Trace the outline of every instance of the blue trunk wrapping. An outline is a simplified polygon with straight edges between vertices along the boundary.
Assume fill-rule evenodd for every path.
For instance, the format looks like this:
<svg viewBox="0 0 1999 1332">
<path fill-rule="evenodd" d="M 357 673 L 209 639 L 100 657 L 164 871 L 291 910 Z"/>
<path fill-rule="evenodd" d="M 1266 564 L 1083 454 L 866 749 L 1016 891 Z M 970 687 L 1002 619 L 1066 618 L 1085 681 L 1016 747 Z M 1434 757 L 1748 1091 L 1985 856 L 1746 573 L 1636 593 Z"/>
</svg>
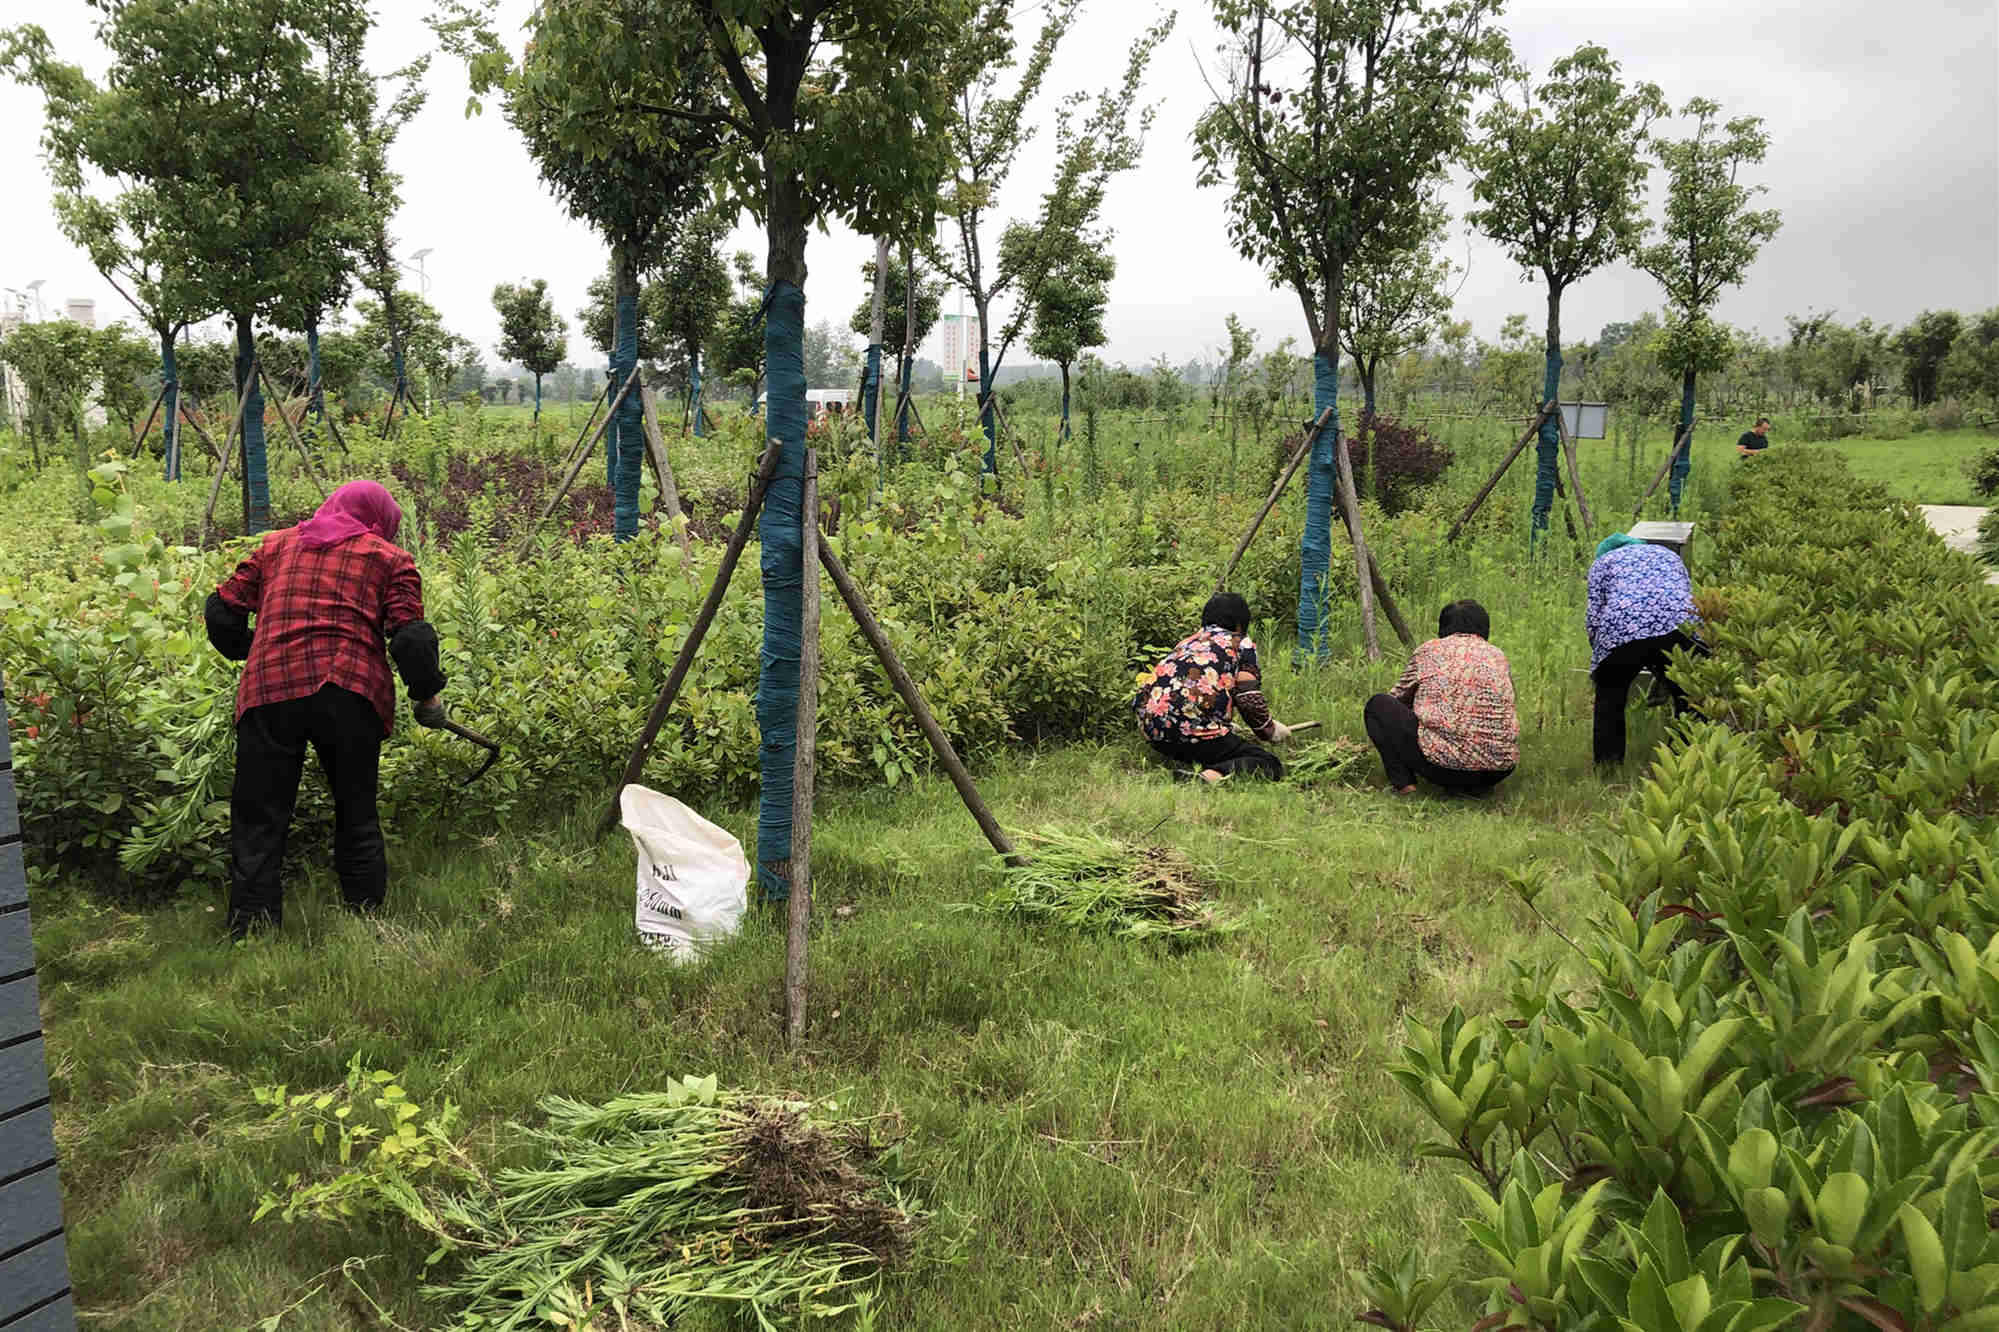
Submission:
<svg viewBox="0 0 1999 1332">
<path fill-rule="evenodd" d="M 1071 412 L 1071 390 L 1069 365 L 1065 364 L 1061 367 L 1063 381 L 1061 407 L 1061 417 L 1059 439 L 1065 442 L 1071 438 L 1070 416 Z"/>
<path fill-rule="evenodd" d="M 323 419 L 324 411 L 323 391 L 317 315 L 307 321 L 305 332 L 308 354 L 308 407 L 312 420 L 316 422 Z"/>
<path fill-rule="evenodd" d="M 1537 469 L 1530 532 L 1530 544 L 1538 534 L 1547 530 L 1557 484 L 1560 452 L 1560 423 L 1558 417 L 1551 416 L 1540 427 L 1537 445 Z M 1563 358 L 1558 350 L 1549 350 L 1545 356 L 1544 383 L 1541 405 L 1558 398 Z"/>
<path fill-rule="evenodd" d="M 641 398 L 635 387 L 614 413 L 616 437 L 614 485 L 614 541 L 623 542 L 632 539 L 638 532 L 640 478 L 643 470 L 644 441 Z M 612 367 L 613 398 L 622 390 L 638 359 L 638 287 L 636 270 L 621 250 L 616 275 L 616 326 Z"/>
<path fill-rule="evenodd" d="M 1684 374 L 1680 418 L 1675 438 L 1685 437 L 1673 459 L 1670 473 L 1669 488 L 1672 516 L 1677 518 L 1684 486 L 1691 472 L 1692 429 L 1695 406 L 1695 376 L 1691 372 Z"/>
<path fill-rule="evenodd" d="M 695 345 L 690 348 L 691 409 L 692 431 L 695 438 L 705 438 L 703 424 L 702 393 L 703 386 L 699 346 Z"/>
<path fill-rule="evenodd" d="M 390 407 L 391 415 L 396 407 L 396 400 L 400 397 L 406 416 L 409 408 L 409 394 L 406 371 L 406 358 L 401 350 L 392 350 L 394 382 Z"/>
<path fill-rule="evenodd" d="M 248 535 L 260 534 L 271 526 L 268 466 L 264 430 L 264 404 L 258 381 L 250 376 L 255 354 L 254 336 L 249 316 L 237 316 L 236 380 L 239 386 L 246 386 L 247 395 L 241 431 L 244 454 L 246 508 L 245 531 Z"/>
<path fill-rule="evenodd" d="M 882 348 L 880 344 L 871 344 L 867 349 L 862 385 L 864 422 L 869 439 L 873 440 L 876 436 L 877 399 L 881 378 Z"/>
<path fill-rule="evenodd" d="M 982 396 L 981 423 L 987 442 L 987 446 L 982 465 L 985 472 L 997 476 L 996 439 L 996 416 L 988 348 L 982 338 L 980 353 L 980 392 Z M 982 319 L 981 325 L 982 331 L 985 325 Z"/>
<path fill-rule="evenodd" d="M 162 360 L 165 455 L 163 479 L 171 482 L 180 480 L 180 461 L 179 399 L 174 337 L 162 336 L 160 341 Z"/>
<path fill-rule="evenodd" d="M 788 899 L 789 880 L 768 867 L 790 860 L 797 696 L 801 636 L 803 543 L 800 529 L 806 417 L 803 341 L 805 302 L 803 290 L 780 279 L 772 284 L 765 329 L 767 404 L 766 437 L 781 445 L 775 475 L 766 493 L 759 523 L 764 611 L 764 629 L 756 707 L 760 734 L 760 794 L 757 845 L 760 883 L 765 900 Z"/>
<path fill-rule="evenodd" d="M 606 486 L 615 496 L 618 460 L 618 424 L 615 417 L 606 423 L 604 438 L 606 473 Z M 607 408 L 616 395 L 616 367 L 614 362 L 607 362 L 607 396 L 602 400 Z"/>
<path fill-rule="evenodd" d="M 542 395 L 542 377 L 541 373 L 535 373 L 534 425 L 538 426 L 539 414 L 541 409 Z"/>
<path fill-rule="evenodd" d="M 1329 632 L 1323 612 L 1331 548 L 1331 519 L 1337 471 L 1332 441 L 1338 425 L 1336 416 L 1316 438 L 1307 465 L 1306 520 L 1301 543 L 1301 580 L 1297 619 L 1298 655 L 1322 660 L 1330 656 Z M 1337 405 L 1339 380 L 1337 359 L 1318 352 L 1315 356 L 1314 417 Z"/>
</svg>

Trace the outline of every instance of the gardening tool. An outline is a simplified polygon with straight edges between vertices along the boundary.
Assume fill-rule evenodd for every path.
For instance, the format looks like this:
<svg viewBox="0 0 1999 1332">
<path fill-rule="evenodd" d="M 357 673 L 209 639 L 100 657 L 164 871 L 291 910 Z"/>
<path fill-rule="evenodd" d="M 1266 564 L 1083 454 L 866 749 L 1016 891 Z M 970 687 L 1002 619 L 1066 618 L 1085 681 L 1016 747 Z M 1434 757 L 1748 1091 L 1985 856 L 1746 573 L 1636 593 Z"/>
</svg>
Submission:
<svg viewBox="0 0 1999 1332">
<path fill-rule="evenodd" d="M 494 741 L 477 731 L 451 719 L 440 703 L 433 708 L 417 707 L 416 718 L 420 725 L 433 729 L 442 729 L 471 742 L 488 751 L 485 760 L 460 786 L 469 787 L 487 772 L 500 756 L 500 746 Z"/>
<path fill-rule="evenodd" d="M 1307 721 L 1289 726 L 1289 732 L 1294 735 L 1321 727 L 1325 724 L 1320 721 Z"/>
</svg>

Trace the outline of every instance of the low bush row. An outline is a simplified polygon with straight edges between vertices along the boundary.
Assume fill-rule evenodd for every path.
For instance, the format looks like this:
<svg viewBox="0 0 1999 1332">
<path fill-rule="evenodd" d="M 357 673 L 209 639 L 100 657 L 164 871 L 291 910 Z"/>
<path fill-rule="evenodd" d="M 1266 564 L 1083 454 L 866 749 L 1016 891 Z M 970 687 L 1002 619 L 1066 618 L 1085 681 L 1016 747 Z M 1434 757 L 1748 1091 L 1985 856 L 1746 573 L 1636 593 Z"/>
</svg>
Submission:
<svg viewBox="0 0 1999 1332">
<path fill-rule="evenodd" d="M 1473 1207 L 1464 1225 L 1482 1258 L 1488 1328 L 1746 1332 L 1769 1328 L 1973 1329 L 1999 1327 L 1999 1246 L 1989 1225 L 1999 1173 L 1999 602 L 1972 561 L 1949 552 L 1917 516 L 1821 450 L 1788 450 L 1743 473 L 1700 569 L 1716 654 L 1677 664 L 1699 713 L 1667 743 L 1595 854 L 1608 911 L 1576 940 L 1589 968 L 1585 982 L 1516 964 L 1508 1011 L 1415 1026 L 1395 1076 L 1442 1132 L 1423 1152 L 1460 1163 Z M 1375 1271 L 1368 1322 L 1413 1328 L 1449 1283 L 1407 1264 Z M 1512 884 L 1530 903 L 1543 886 L 1529 867 Z"/>
</svg>

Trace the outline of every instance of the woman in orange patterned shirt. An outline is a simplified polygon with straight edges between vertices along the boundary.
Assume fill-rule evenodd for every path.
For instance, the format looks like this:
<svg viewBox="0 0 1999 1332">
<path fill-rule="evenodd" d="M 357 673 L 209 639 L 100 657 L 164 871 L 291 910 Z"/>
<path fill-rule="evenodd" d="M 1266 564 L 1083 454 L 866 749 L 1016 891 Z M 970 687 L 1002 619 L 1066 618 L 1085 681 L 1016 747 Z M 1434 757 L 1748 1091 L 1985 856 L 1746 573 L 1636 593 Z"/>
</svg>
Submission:
<svg viewBox="0 0 1999 1332">
<path fill-rule="evenodd" d="M 1364 711 L 1366 730 L 1381 755 L 1388 780 L 1398 795 L 1414 794 L 1419 776 L 1448 791 L 1471 794 L 1486 792 L 1510 775 L 1518 761 L 1518 733 L 1514 690 L 1505 653 L 1487 641 L 1490 630 L 1488 613 L 1477 601 L 1459 600 L 1440 612 L 1438 637 L 1416 648 L 1402 677 L 1389 692 L 1371 697 Z"/>
</svg>

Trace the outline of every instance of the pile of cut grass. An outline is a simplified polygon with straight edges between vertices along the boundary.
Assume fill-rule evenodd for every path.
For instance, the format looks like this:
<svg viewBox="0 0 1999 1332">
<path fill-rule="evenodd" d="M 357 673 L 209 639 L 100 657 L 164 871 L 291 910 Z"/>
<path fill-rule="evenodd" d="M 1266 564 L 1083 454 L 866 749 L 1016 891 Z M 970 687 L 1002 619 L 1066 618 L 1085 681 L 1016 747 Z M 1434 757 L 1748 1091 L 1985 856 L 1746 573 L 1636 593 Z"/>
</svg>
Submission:
<svg viewBox="0 0 1999 1332">
<path fill-rule="evenodd" d="M 1372 772 L 1376 755 L 1371 745 L 1347 736 L 1330 735 L 1291 747 L 1284 757 L 1286 780 L 1300 786 L 1359 785 L 1366 783 Z"/>
<path fill-rule="evenodd" d="M 1211 878 L 1178 849 L 1157 845 L 1137 845 L 1094 832 L 1044 828 L 1025 836 L 1026 859 L 1020 864 L 1000 867 L 1001 883 L 971 907 L 988 914 L 1050 923 L 1086 933 L 1106 933 L 1133 938 L 1167 938 L 1179 944 L 1242 930 L 1247 921 L 1218 907 L 1208 896 Z"/>
</svg>

